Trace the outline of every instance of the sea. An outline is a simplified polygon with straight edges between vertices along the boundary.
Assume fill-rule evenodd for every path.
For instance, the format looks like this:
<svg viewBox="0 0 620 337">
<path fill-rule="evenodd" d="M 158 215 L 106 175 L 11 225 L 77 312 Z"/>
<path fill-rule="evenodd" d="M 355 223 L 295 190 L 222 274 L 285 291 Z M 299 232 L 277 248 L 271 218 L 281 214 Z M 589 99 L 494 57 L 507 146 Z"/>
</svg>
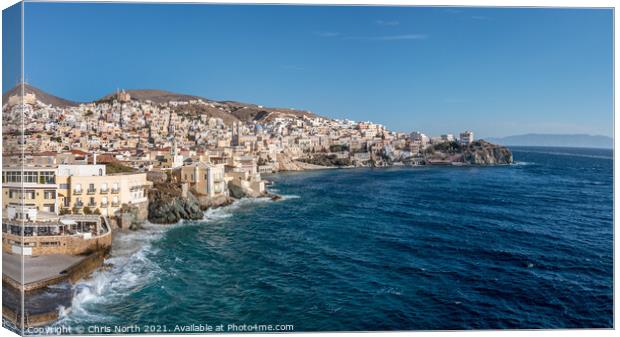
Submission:
<svg viewBox="0 0 620 337">
<path fill-rule="evenodd" d="M 74 285 L 72 310 L 64 310 L 56 326 L 71 327 L 73 333 L 113 333 L 136 326 L 138 332 L 281 331 L 352 331 L 613 328 L 613 150 L 529 147 L 514 147 L 515 164 L 502 166 L 358 168 L 282 173 L 267 176 L 270 191 L 283 196 L 282 201 L 242 199 L 227 207 L 206 211 L 204 220 L 165 226 L 147 223 L 141 230 L 116 234 L 106 267 Z"/>
</svg>

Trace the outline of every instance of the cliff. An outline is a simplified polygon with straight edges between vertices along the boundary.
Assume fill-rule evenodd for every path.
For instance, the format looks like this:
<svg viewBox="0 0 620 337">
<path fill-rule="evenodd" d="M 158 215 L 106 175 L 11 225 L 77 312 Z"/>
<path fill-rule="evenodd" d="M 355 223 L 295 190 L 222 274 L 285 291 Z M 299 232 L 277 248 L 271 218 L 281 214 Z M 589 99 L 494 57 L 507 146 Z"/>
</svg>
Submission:
<svg viewBox="0 0 620 337">
<path fill-rule="evenodd" d="M 438 163 L 444 164 L 459 163 L 474 165 L 494 165 L 509 164 L 513 162 L 513 157 L 511 151 L 506 147 L 499 145 L 493 144 L 483 140 L 479 140 L 467 145 L 461 145 L 456 142 L 447 142 L 433 145 L 425 150 L 425 154 L 426 162 L 431 164 Z"/>
<path fill-rule="evenodd" d="M 164 224 L 172 224 L 177 222 L 182 219 L 191 220 L 198 220 L 203 218 L 203 213 L 199 203 L 193 195 L 189 193 L 184 197 L 181 188 L 174 184 L 170 183 L 156 183 L 149 192 L 148 220 L 153 223 Z"/>
<path fill-rule="evenodd" d="M 480 165 L 488 165 L 509 164 L 513 162 L 513 157 L 511 151 L 506 147 L 500 145 L 492 144 L 483 140 L 480 140 L 472 143 L 466 147 L 463 152 L 463 159 L 465 163 Z"/>
</svg>

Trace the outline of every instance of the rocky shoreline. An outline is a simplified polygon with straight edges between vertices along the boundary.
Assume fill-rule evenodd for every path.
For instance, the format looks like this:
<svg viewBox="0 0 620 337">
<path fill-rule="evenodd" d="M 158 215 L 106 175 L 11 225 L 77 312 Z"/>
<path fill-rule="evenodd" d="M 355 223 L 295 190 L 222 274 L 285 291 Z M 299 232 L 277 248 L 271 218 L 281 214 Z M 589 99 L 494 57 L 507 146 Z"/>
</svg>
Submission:
<svg viewBox="0 0 620 337">
<path fill-rule="evenodd" d="M 339 168 L 370 167 L 410 166 L 433 165 L 453 165 L 457 166 L 470 165 L 486 166 L 512 164 L 513 160 L 512 152 L 507 147 L 490 143 L 483 140 L 478 140 L 466 145 L 461 144 L 455 141 L 451 142 L 444 142 L 429 146 L 417 155 L 407 156 L 397 156 L 385 152 L 375 156 L 368 156 L 368 160 L 352 160 L 345 155 L 334 153 L 312 153 L 300 158 L 296 158 L 284 153 L 278 158 L 280 165 L 274 169 L 275 172 L 292 171 L 298 171 Z"/>
<path fill-rule="evenodd" d="M 174 224 L 182 220 L 202 220 L 204 217 L 204 210 L 222 207 L 232 204 L 236 200 L 244 198 L 258 198 L 265 197 L 270 198 L 274 201 L 282 199 L 280 196 L 268 192 L 262 193 L 258 193 L 252 190 L 234 185 L 229 183 L 229 188 L 230 196 L 222 196 L 214 198 L 207 197 L 190 190 L 184 191 L 182 187 L 173 183 L 156 183 L 149 192 L 148 221 L 157 224 Z"/>
</svg>

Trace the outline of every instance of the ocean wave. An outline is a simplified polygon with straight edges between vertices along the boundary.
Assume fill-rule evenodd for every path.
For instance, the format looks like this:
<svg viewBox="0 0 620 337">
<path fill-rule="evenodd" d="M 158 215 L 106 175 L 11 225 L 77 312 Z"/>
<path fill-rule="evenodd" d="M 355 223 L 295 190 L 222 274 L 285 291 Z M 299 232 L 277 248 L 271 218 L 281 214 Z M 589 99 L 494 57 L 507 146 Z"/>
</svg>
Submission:
<svg viewBox="0 0 620 337">
<path fill-rule="evenodd" d="M 117 302 L 139 290 L 151 280 L 163 271 L 156 262 L 150 259 L 150 255 L 157 252 L 152 243 L 163 236 L 164 232 L 172 226 L 157 225 L 146 222 L 141 230 L 126 232 L 118 232 L 114 238 L 111 254 L 103 263 L 108 267 L 95 271 L 91 276 L 77 282 L 73 287 L 74 293 L 71 308 L 61 308 L 59 321 L 55 325 L 63 325 L 74 323 L 105 320 L 107 318 L 102 316 L 99 310 L 91 310 L 97 305 Z"/>
<path fill-rule="evenodd" d="M 224 206 L 226 207 L 214 208 L 208 209 L 207 211 L 203 212 L 203 220 L 207 221 L 210 220 L 219 220 L 231 217 L 233 215 L 225 208 L 229 206 Z"/>
<path fill-rule="evenodd" d="M 296 195 L 281 195 L 282 200 L 288 200 L 301 198 L 300 196 Z"/>
<path fill-rule="evenodd" d="M 270 197 L 260 197 L 258 198 L 246 198 L 238 199 L 234 201 L 230 204 L 222 207 L 214 208 L 210 208 L 204 212 L 203 220 L 205 221 L 214 220 L 212 221 L 220 220 L 232 217 L 234 214 L 234 212 L 242 208 L 249 207 L 256 204 L 261 204 L 273 201 Z M 291 196 L 282 196 L 284 200 L 296 198 L 299 198 L 299 196 L 289 195 Z"/>
</svg>

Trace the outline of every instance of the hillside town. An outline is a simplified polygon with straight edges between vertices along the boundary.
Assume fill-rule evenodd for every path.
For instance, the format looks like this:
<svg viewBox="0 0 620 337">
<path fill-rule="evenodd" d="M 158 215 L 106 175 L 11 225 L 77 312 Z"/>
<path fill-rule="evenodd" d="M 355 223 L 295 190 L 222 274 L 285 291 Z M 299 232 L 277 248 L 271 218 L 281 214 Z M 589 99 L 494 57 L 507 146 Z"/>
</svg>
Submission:
<svg viewBox="0 0 620 337">
<path fill-rule="evenodd" d="M 19 255 L 50 258 L 45 272 L 38 272 L 23 283 L 13 268 L 3 269 L 3 279 L 19 291 L 40 289 L 65 279 L 58 276 L 79 261 L 95 266 L 91 255 L 104 256 L 111 246 L 113 231 L 135 229 L 146 220 L 155 223 L 174 223 L 181 219 L 201 220 L 205 209 L 224 205 L 242 197 L 279 197 L 266 192 L 263 175 L 278 172 L 343 167 L 380 167 L 398 165 L 455 165 L 509 163 L 513 157 L 483 154 L 476 150 L 489 144 L 475 141 L 473 131 L 464 131 L 457 135 L 447 134 L 430 137 L 420 132 L 405 133 L 391 131 L 379 124 L 326 118 L 305 111 L 231 102 L 218 102 L 192 96 L 146 91 L 118 91 L 95 102 L 78 104 L 63 100 L 29 87 L 24 96 L 14 92 L 3 101 L 3 255 L 6 262 Z M 54 320 L 54 314 L 25 312 L 33 323 Z M 8 319 L 17 320 L 21 314 L 16 310 L 2 310 L 14 314 Z"/>
</svg>

